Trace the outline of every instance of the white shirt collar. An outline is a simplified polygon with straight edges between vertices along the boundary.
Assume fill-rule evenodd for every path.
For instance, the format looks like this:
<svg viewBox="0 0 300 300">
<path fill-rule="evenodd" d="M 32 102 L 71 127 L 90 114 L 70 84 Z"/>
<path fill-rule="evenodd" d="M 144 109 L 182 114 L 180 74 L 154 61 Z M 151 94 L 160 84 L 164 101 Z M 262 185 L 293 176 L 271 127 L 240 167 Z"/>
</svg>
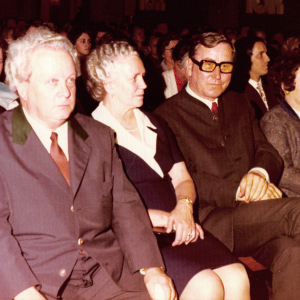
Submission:
<svg viewBox="0 0 300 300">
<path fill-rule="evenodd" d="M 208 100 L 203 98 L 199 96 L 194 92 L 193 92 L 189 86 L 189 81 L 186 87 L 186 92 L 192 96 L 193 97 L 199 100 L 208 106 L 211 111 L 212 107 L 212 103 L 215 102 L 218 104 L 218 98 L 217 98 L 213 101 Z"/>
<path fill-rule="evenodd" d="M 257 83 L 256 81 L 252 79 L 248 79 L 250 80 L 248 81 L 250 85 L 252 85 L 256 90 L 259 82 L 262 86 L 262 84 L 261 77 Z"/>
<path fill-rule="evenodd" d="M 300 120 L 300 111 L 298 111 L 295 109 L 291 107 L 298 116 Z"/>
<path fill-rule="evenodd" d="M 142 159 L 155 171 L 162 177 L 164 176 L 163 172 L 158 164 L 154 158 L 156 151 L 157 135 L 154 131 L 148 128 L 156 129 L 147 116 L 138 109 L 133 110 L 136 118 L 140 134 L 142 138 L 142 142 L 136 138 L 125 129 L 112 115 L 109 111 L 103 104 L 101 101 L 96 110 L 92 113 L 92 117 L 96 120 L 103 123 L 108 126 L 112 128 L 116 133 L 116 143 L 134 153 Z"/>
<path fill-rule="evenodd" d="M 49 153 L 50 153 L 51 142 L 50 138 L 52 131 L 36 120 L 29 115 L 23 107 L 22 108 L 24 113 L 27 120 L 38 137 L 41 142 Z M 68 148 L 68 126 L 66 121 L 64 124 L 59 127 L 54 131 L 58 134 L 58 143 L 61 148 L 69 161 Z"/>
</svg>

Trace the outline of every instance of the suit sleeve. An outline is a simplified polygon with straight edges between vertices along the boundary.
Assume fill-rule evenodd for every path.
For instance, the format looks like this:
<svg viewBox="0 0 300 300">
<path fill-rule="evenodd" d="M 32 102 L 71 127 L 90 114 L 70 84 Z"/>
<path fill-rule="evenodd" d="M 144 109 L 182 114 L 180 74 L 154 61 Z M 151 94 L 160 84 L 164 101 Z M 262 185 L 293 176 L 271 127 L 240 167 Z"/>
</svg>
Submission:
<svg viewBox="0 0 300 300">
<path fill-rule="evenodd" d="M 113 207 L 112 226 L 123 251 L 130 270 L 133 273 L 143 268 L 158 267 L 164 267 L 163 263 L 156 239 L 153 233 L 148 215 L 144 206 L 136 190 L 126 177 L 122 165 L 121 161 L 117 153 L 115 146 L 113 142 L 113 155 L 112 172 L 114 180 L 113 189 Z"/>
<path fill-rule="evenodd" d="M 40 287 L 40 284 L 32 272 L 23 256 L 19 245 L 16 239 L 14 238 L 11 225 L 9 223 L 10 210 L 9 203 L 9 194 L 6 187 L 4 176 L 0 172 L 0 241 L 1 245 L 0 250 L 1 263 L 0 274 L 0 295 L 1 299 L 12 299 L 17 295 L 26 289 L 32 286 Z"/>
</svg>

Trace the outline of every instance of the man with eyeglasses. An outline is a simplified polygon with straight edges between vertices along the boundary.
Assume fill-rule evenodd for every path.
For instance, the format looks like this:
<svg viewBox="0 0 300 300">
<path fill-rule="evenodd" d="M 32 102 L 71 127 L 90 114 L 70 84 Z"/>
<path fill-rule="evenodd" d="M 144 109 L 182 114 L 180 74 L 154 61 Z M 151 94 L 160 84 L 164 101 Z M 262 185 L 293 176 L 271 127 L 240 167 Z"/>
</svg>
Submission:
<svg viewBox="0 0 300 300">
<path fill-rule="evenodd" d="M 155 111 L 166 120 L 175 135 L 197 189 L 200 224 L 218 238 L 237 256 L 252 256 L 273 272 L 273 291 L 275 300 L 290 299 L 299 299 L 300 289 L 299 285 L 300 279 L 300 205 L 300 198 L 282 198 L 282 193 L 275 185 L 281 174 L 282 162 L 277 153 L 267 141 L 260 129 L 251 105 L 242 94 L 227 90 L 234 68 L 235 49 L 225 37 L 216 33 L 204 33 L 196 39 L 190 51 L 187 65 L 189 78 L 187 87 L 179 93 L 168 100 Z"/>
</svg>

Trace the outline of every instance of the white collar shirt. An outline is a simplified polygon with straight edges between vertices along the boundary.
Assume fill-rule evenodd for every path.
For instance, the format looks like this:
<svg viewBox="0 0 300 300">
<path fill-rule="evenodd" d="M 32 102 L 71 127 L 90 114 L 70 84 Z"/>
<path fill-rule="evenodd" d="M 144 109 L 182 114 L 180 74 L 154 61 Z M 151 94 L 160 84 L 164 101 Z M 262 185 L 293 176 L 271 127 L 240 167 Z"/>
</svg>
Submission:
<svg viewBox="0 0 300 300">
<path fill-rule="evenodd" d="M 213 101 L 208 100 L 203 98 L 199 96 L 194 92 L 193 92 L 189 86 L 189 82 L 186 87 L 186 92 L 198 100 L 199 100 L 209 107 L 210 111 L 212 108 L 212 103 L 215 102 L 218 104 L 218 98 L 217 98 Z"/>
<path fill-rule="evenodd" d="M 49 154 L 50 152 L 51 143 L 52 143 L 50 138 L 53 131 L 49 129 L 42 124 L 38 121 L 33 118 L 28 114 L 24 108 L 22 108 L 26 117 L 27 120 L 38 137 L 41 142 L 48 152 Z M 64 124 L 59 127 L 54 131 L 58 134 L 58 143 L 60 147 L 64 153 L 67 159 L 68 160 L 69 160 L 68 147 L 68 125 L 66 121 Z"/>
</svg>

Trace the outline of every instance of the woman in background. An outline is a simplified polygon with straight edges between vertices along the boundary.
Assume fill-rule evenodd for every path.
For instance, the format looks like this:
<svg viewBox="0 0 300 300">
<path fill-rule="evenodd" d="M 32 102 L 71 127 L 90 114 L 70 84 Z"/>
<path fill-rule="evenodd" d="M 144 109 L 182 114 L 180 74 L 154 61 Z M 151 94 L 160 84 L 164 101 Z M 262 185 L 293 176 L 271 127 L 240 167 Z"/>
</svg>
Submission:
<svg viewBox="0 0 300 300">
<path fill-rule="evenodd" d="M 193 212 L 193 206 L 196 196 L 195 188 L 174 138 L 168 126 L 158 117 L 149 113 L 144 113 L 138 109 L 143 103 L 144 90 L 146 85 L 143 79 L 145 72 L 143 64 L 136 51 L 126 42 L 116 42 L 108 44 L 104 44 L 92 51 L 87 61 L 88 76 L 87 87 L 92 96 L 101 103 L 92 114 L 95 119 L 111 127 L 116 133 L 116 138 L 119 152 L 124 164 L 125 173 L 137 189 L 148 211 L 153 227 L 165 228 L 165 232 L 156 236 L 165 262 L 167 274 L 172 278 L 181 300 L 212 300 L 219 299 L 242 300 L 250 299 L 249 292 L 249 282 L 244 268 L 225 246 L 209 234 L 204 235 L 200 225 L 194 223 Z"/>
<path fill-rule="evenodd" d="M 85 82 L 86 77 L 85 66 L 85 61 L 87 57 L 91 50 L 92 43 L 91 37 L 91 33 L 84 27 L 73 27 L 69 34 L 69 38 L 77 52 L 78 57 L 80 62 L 80 67 L 77 68 L 79 72 L 78 71 L 78 76 L 76 80 L 76 111 L 85 115 L 90 116 L 92 112 L 98 105 L 96 101 L 92 98 L 90 96 L 86 89 Z"/>
<path fill-rule="evenodd" d="M 296 197 L 300 196 L 300 57 L 297 55 L 290 57 L 282 57 L 277 60 L 270 72 L 270 78 L 277 96 L 281 103 L 265 114 L 260 123 L 261 127 L 269 141 L 279 153 L 284 162 L 284 168 L 282 176 L 279 183 L 279 187 L 288 197 Z"/>
</svg>

